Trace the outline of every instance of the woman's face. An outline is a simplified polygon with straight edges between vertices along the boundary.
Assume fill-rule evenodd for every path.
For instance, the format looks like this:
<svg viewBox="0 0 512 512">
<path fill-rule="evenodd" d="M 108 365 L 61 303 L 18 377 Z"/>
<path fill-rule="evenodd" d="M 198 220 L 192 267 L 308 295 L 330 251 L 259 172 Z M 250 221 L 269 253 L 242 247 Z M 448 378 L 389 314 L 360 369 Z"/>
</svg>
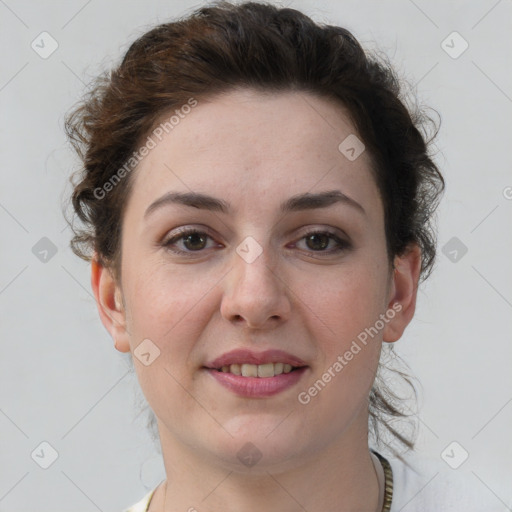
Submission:
<svg viewBox="0 0 512 512">
<path fill-rule="evenodd" d="M 367 397 L 373 383 L 383 338 L 396 341 L 408 321 L 394 304 L 404 294 L 388 265 L 382 201 L 371 172 L 369 155 L 355 138 L 356 132 L 343 107 L 307 93 L 264 94 L 240 89 L 208 101 L 201 101 L 170 130 L 163 134 L 131 176 L 134 181 L 122 224 L 122 299 L 103 317 L 120 351 L 132 351 L 136 373 L 149 404 L 157 416 L 162 444 L 186 447 L 190 455 L 230 466 L 245 464 L 243 455 L 263 456 L 257 467 L 291 463 L 348 438 L 365 438 L 367 423 Z M 105 294 L 113 288 L 106 272 L 97 282 Z M 188 194 L 181 202 L 169 194 Z"/>
</svg>

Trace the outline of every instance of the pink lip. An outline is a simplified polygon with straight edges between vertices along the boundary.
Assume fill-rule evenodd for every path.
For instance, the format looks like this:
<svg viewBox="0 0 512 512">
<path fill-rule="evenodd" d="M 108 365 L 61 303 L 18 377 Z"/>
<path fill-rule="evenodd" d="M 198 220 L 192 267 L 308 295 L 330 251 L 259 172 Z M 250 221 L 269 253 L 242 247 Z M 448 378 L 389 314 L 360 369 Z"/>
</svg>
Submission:
<svg viewBox="0 0 512 512">
<path fill-rule="evenodd" d="M 269 363 L 276 363 L 280 362 L 289 364 L 295 367 L 301 367 L 306 366 L 305 362 L 299 358 L 282 350 L 268 350 L 261 352 L 256 352 L 245 349 L 237 349 L 226 353 L 205 365 L 206 368 L 213 369 L 219 369 L 223 366 L 228 366 L 232 364 L 243 364 L 243 363 L 259 365 Z M 243 378 L 247 379 L 251 378 Z"/>
<path fill-rule="evenodd" d="M 263 398 L 275 395 L 289 388 L 298 382 L 307 370 L 307 367 L 301 367 L 286 374 L 284 373 L 271 377 L 244 377 L 228 373 L 221 372 L 215 369 L 209 368 L 205 370 L 218 382 L 229 390 L 240 396 L 250 398 Z"/>
</svg>

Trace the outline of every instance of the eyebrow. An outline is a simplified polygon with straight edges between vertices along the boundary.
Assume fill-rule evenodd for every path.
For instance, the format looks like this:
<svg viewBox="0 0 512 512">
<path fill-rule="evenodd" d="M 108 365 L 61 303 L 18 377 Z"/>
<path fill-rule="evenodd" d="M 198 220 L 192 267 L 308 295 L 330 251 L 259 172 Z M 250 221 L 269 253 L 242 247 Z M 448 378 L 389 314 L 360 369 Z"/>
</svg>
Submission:
<svg viewBox="0 0 512 512">
<path fill-rule="evenodd" d="M 324 208 L 341 203 L 352 207 L 361 213 L 366 214 L 364 208 L 356 201 L 338 190 L 332 190 L 319 193 L 305 193 L 296 195 L 291 197 L 280 205 L 280 213 L 285 213 Z M 145 211 L 144 218 L 146 218 L 154 211 L 164 206 L 172 204 L 177 204 L 194 208 L 227 214 L 230 210 L 230 204 L 222 200 L 205 194 L 194 192 L 182 193 L 184 192 L 168 192 L 153 202 Z"/>
</svg>

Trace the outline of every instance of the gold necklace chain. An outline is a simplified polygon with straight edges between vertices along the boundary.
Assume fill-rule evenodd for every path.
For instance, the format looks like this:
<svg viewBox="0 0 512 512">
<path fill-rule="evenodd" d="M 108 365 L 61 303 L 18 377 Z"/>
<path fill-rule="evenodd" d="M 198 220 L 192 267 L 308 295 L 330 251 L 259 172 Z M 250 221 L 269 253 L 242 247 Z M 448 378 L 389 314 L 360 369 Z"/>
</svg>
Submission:
<svg viewBox="0 0 512 512">
<path fill-rule="evenodd" d="M 385 477 L 384 496 L 383 506 L 381 512 L 390 512 L 391 505 L 392 501 L 393 491 L 393 474 L 392 469 L 388 460 L 377 452 L 373 450 L 372 451 L 377 457 L 382 465 Z M 168 482 L 166 478 L 164 493 L 164 501 L 163 508 L 165 512 L 166 499 Z"/>
<path fill-rule="evenodd" d="M 373 450 L 371 450 L 373 454 L 375 454 L 381 463 L 384 471 L 385 478 L 384 493 L 384 497 L 383 506 L 381 512 L 390 512 L 391 505 L 392 501 L 393 491 L 393 474 L 391 466 L 388 460 L 377 452 Z"/>
</svg>

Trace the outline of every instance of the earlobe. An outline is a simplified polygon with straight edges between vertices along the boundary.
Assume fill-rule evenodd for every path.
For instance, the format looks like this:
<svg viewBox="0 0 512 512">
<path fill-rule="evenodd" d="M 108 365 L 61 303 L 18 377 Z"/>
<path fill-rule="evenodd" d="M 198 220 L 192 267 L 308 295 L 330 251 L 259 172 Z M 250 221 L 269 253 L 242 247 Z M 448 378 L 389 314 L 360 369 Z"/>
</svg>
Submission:
<svg viewBox="0 0 512 512">
<path fill-rule="evenodd" d="M 393 310 L 395 313 L 385 327 L 383 333 L 383 341 L 388 342 L 394 342 L 400 339 L 407 326 L 414 316 L 419 278 L 421 269 L 421 250 L 417 244 L 411 244 L 402 256 L 395 256 L 394 268 L 387 307 L 389 311 Z"/>
<path fill-rule="evenodd" d="M 111 271 L 100 263 L 95 252 L 91 262 L 91 284 L 101 321 L 115 342 L 115 348 L 121 352 L 128 352 L 130 349 L 128 333 L 126 327 L 126 318 L 124 309 L 122 305 L 120 290 L 113 277 Z"/>
</svg>

